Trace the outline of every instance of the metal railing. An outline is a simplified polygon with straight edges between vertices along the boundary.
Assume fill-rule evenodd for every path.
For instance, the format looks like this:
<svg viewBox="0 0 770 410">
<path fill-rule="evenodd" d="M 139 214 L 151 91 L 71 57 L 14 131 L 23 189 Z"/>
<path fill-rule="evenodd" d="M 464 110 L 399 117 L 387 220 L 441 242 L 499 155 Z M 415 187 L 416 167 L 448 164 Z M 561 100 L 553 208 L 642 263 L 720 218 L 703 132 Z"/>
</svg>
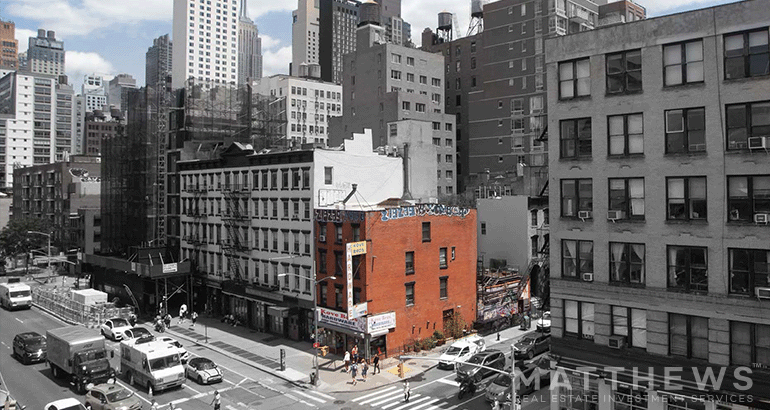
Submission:
<svg viewBox="0 0 770 410">
<path fill-rule="evenodd" d="M 32 299 L 33 303 L 68 321 L 86 326 L 90 328 L 94 328 L 100 325 L 105 321 L 109 319 L 118 317 L 126 319 L 134 312 L 134 308 L 130 306 L 120 308 L 116 307 L 114 303 L 104 303 L 93 305 L 85 305 L 73 299 L 72 294 L 69 289 L 54 289 L 34 288 L 32 292 Z"/>
</svg>

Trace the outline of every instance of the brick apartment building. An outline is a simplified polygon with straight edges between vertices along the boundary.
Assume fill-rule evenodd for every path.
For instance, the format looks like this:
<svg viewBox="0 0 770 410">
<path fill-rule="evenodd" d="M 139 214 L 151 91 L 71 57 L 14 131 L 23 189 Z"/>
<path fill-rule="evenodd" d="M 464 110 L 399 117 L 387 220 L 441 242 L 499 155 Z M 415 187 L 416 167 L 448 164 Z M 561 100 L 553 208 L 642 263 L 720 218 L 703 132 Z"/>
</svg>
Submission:
<svg viewBox="0 0 770 410">
<path fill-rule="evenodd" d="M 317 269 L 320 343 L 330 346 L 331 351 L 341 353 L 357 344 L 367 358 L 375 354 L 390 356 L 401 352 L 416 341 L 431 337 L 437 329 L 443 332 L 453 316 L 461 318 L 469 328 L 476 315 L 476 239 L 476 210 L 432 204 L 412 204 L 401 202 L 387 205 L 383 202 L 372 210 L 323 208 L 314 210 L 317 256 Z M 365 253 L 351 257 L 349 272 L 347 258 L 347 244 L 365 244 Z M 361 318 L 349 319 L 348 308 L 351 301 L 356 307 L 367 306 Z M 348 272 L 352 273 L 352 279 L 348 280 Z"/>
</svg>

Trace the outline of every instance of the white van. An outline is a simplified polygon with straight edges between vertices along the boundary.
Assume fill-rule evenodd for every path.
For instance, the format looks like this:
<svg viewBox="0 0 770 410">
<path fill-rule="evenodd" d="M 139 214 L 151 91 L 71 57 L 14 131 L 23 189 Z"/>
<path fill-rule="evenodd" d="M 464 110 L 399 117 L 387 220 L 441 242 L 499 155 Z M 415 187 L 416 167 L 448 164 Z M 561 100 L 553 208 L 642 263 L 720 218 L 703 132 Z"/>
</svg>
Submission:
<svg viewBox="0 0 770 410">
<path fill-rule="evenodd" d="M 469 359 L 473 355 L 486 349 L 485 342 L 483 338 L 477 335 L 473 335 L 454 342 L 439 358 L 438 367 L 443 368 L 454 369 L 456 363 L 463 363 Z"/>
<path fill-rule="evenodd" d="M 0 285 L 0 305 L 7 309 L 27 309 L 31 308 L 32 302 L 31 293 L 31 289 L 29 285 L 22 283 L 4 283 Z"/>
</svg>

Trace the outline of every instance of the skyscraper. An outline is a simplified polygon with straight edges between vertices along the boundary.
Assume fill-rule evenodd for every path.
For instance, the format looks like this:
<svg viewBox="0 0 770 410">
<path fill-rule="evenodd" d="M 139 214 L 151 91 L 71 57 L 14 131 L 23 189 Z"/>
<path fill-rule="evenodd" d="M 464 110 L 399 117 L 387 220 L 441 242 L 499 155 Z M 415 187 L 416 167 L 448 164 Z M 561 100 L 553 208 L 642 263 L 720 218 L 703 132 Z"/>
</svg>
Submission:
<svg viewBox="0 0 770 410">
<path fill-rule="evenodd" d="M 15 24 L 11 21 L 4 21 L 0 20 L 0 43 L 1 47 L 0 60 L 0 69 L 18 69 L 19 65 L 18 56 L 18 42 L 15 37 Z"/>
<path fill-rule="evenodd" d="M 90 75 L 85 75 L 82 87 L 82 94 L 85 100 L 85 111 L 103 110 L 105 105 L 107 105 L 107 97 L 106 88 L 102 77 L 94 74 Z"/>
<path fill-rule="evenodd" d="M 318 49 L 319 53 L 319 62 L 321 70 L 321 80 L 340 84 L 342 80 L 343 56 L 356 50 L 356 30 L 359 20 L 359 1 L 353 0 L 322 0 L 319 5 L 320 25 Z"/>
<path fill-rule="evenodd" d="M 237 46 L 238 0 L 174 0 L 173 17 L 173 39 L 176 44 L 172 53 L 172 87 L 177 88 L 182 87 L 188 78 L 217 83 L 236 83 L 238 74 Z"/>
<path fill-rule="evenodd" d="M 57 76 L 65 74 L 65 53 L 63 41 L 56 40 L 55 36 L 55 32 L 50 30 L 46 32 L 44 29 L 39 29 L 37 37 L 29 37 L 29 47 L 28 45 L 26 70 L 34 74 L 47 74 Z"/>
<path fill-rule="evenodd" d="M 245 84 L 249 79 L 254 80 L 262 77 L 262 65 L 261 42 L 257 27 L 252 20 L 248 17 L 246 0 L 242 0 L 240 14 L 238 22 L 238 84 Z"/>
<path fill-rule="evenodd" d="M 145 74 L 146 85 L 152 86 L 158 83 L 160 78 L 170 75 L 172 71 L 172 42 L 167 33 L 153 40 L 153 45 L 148 50 L 146 54 L 146 76 Z"/>
<path fill-rule="evenodd" d="M 129 74 L 119 74 L 109 81 L 107 88 L 107 104 L 116 108 L 122 112 L 125 112 L 127 107 L 127 96 L 128 90 L 137 88 L 135 79 Z"/>
<path fill-rule="evenodd" d="M 292 38 L 292 49 L 291 76 L 299 76 L 299 69 L 301 64 L 318 64 L 320 51 L 319 45 L 320 39 L 319 21 L 320 17 L 320 9 L 316 0 L 298 0 L 298 8 L 293 13 Z"/>
</svg>

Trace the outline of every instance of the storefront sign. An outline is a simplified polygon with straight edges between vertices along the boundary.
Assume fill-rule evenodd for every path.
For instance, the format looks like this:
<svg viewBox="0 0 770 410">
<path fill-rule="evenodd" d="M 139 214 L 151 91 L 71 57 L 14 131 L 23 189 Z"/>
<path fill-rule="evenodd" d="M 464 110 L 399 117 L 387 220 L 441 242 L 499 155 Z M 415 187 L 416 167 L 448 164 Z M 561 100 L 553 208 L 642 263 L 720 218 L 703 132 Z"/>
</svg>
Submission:
<svg viewBox="0 0 770 410">
<path fill-rule="evenodd" d="M 366 254 L 367 250 L 366 241 L 361 241 L 359 242 L 355 242 L 349 243 L 350 248 L 350 252 L 352 256 L 360 255 L 362 254 Z"/>
<path fill-rule="evenodd" d="M 354 317 L 353 288 L 352 256 L 352 243 L 346 243 L 346 268 L 347 290 L 347 313 L 348 317 Z"/>
<path fill-rule="evenodd" d="M 368 302 L 364 302 L 359 304 L 353 305 L 353 314 L 348 316 L 352 319 L 359 318 L 367 315 L 368 313 Z"/>
<path fill-rule="evenodd" d="M 178 271 L 177 264 L 178 263 L 169 263 L 167 264 L 163 264 L 163 268 L 162 272 L 165 273 L 175 273 Z"/>
<path fill-rule="evenodd" d="M 245 287 L 245 294 L 250 295 L 265 299 L 280 301 L 283 301 L 283 295 L 264 291 L 250 287 Z"/>
<path fill-rule="evenodd" d="M 325 309 L 318 307 L 319 320 L 321 324 L 325 323 L 362 333 L 366 331 L 366 322 L 361 319 L 349 319 L 345 313 Z"/>
<path fill-rule="evenodd" d="M 380 314 L 372 316 L 367 318 L 367 333 L 371 334 L 382 330 L 394 328 L 396 327 L 396 316 L 395 312 L 390 312 L 388 313 Z"/>
</svg>

